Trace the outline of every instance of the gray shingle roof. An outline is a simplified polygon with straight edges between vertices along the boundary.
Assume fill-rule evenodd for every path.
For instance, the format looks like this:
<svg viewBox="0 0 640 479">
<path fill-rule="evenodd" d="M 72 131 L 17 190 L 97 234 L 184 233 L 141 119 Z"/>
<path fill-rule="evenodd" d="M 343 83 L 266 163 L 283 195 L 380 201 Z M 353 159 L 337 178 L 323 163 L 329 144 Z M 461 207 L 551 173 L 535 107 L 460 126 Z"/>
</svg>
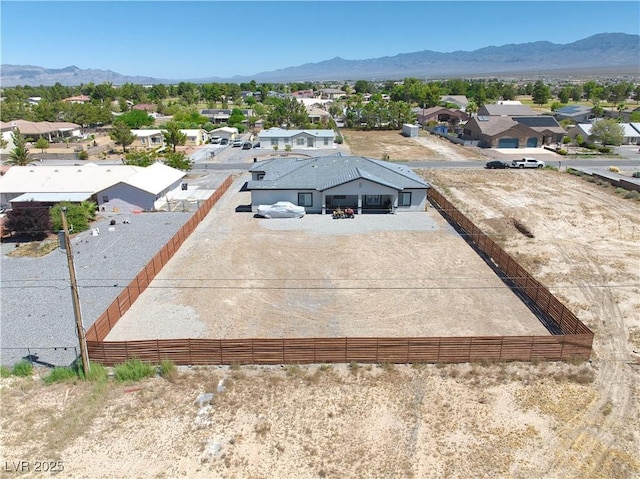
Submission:
<svg viewBox="0 0 640 479">
<path fill-rule="evenodd" d="M 266 176 L 261 180 L 248 182 L 247 190 L 275 190 L 286 189 L 322 191 L 361 178 L 399 190 L 410 188 L 427 188 L 431 186 L 411 169 L 406 166 L 364 157 L 342 156 L 330 156 L 304 159 L 298 158 L 277 158 L 257 163 L 249 170 L 253 172 L 264 172 Z"/>
</svg>

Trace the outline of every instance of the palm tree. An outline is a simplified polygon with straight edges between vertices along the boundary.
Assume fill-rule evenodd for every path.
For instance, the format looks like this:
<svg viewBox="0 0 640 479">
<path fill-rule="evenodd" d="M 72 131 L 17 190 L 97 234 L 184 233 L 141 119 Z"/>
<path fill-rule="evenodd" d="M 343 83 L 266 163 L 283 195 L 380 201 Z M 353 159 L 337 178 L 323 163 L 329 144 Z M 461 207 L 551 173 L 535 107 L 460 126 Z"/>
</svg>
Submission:
<svg viewBox="0 0 640 479">
<path fill-rule="evenodd" d="M 14 146 L 13 150 L 9 153 L 9 158 L 6 162 L 6 164 L 16 166 L 25 166 L 33 163 L 34 159 L 32 158 L 26 145 L 26 139 L 17 128 L 12 133 L 12 137 Z"/>
</svg>

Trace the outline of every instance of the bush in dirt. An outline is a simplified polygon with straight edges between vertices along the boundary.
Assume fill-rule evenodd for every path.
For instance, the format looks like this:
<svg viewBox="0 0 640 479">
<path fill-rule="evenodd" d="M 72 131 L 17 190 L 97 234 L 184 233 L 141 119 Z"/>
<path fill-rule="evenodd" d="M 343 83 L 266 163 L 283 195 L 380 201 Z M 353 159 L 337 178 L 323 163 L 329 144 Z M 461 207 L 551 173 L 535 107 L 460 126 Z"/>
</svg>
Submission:
<svg viewBox="0 0 640 479">
<path fill-rule="evenodd" d="M 44 383 L 49 385 L 55 383 L 75 380 L 79 379 L 78 371 L 74 368 L 70 367 L 55 367 L 43 380 Z"/>
<path fill-rule="evenodd" d="M 169 360 L 162 360 L 159 366 L 159 372 L 160 376 L 166 379 L 170 380 L 175 378 L 177 374 L 176 364 Z"/>
<path fill-rule="evenodd" d="M 12 373 L 14 376 L 23 377 L 30 377 L 33 373 L 33 366 L 31 362 L 23 360 L 17 363 L 13 366 Z"/>
<path fill-rule="evenodd" d="M 624 196 L 625 199 L 631 199 L 636 200 L 640 199 L 640 193 L 637 191 L 628 191 Z"/>
<path fill-rule="evenodd" d="M 7 378 L 11 376 L 11 370 L 6 366 L 0 366 L 0 377 L 3 378 Z"/>
<path fill-rule="evenodd" d="M 114 373 L 116 381 L 136 381 L 156 375 L 154 366 L 150 364 L 137 359 L 116 365 L 114 369 Z"/>
</svg>

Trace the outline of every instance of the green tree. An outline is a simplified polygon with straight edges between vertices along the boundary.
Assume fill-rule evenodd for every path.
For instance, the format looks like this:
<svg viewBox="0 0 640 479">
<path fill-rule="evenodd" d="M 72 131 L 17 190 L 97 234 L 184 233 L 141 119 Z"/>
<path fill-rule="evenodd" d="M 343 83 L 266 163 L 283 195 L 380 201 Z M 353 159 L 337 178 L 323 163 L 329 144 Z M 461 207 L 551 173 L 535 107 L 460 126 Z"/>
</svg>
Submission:
<svg viewBox="0 0 640 479">
<path fill-rule="evenodd" d="M 246 119 L 245 115 L 243 114 L 241 109 L 235 107 L 232 111 L 230 116 L 228 120 L 228 125 L 230 126 L 237 127 L 243 123 Z"/>
<path fill-rule="evenodd" d="M 62 230 L 61 208 L 66 208 L 66 216 L 69 227 L 73 226 L 73 232 L 76 233 L 89 229 L 90 222 L 95 218 L 96 212 L 96 204 L 93 202 L 72 203 L 67 202 L 63 202 L 57 204 L 51 208 L 51 223 L 53 232 Z"/>
<path fill-rule="evenodd" d="M 6 140 L 1 136 L 0 137 L 0 149 L 4 149 L 7 148 L 8 144 L 8 141 Z"/>
<path fill-rule="evenodd" d="M 131 133 L 129 126 L 125 123 L 121 121 L 117 121 L 113 123 L 113 128 L 110 133 L 110 138 L 118 145 L 123 146 L 123 153 L 127 153 L 126 147 L 131 144 L 132 144 L 136 137 Z"/>
<path fill-rule="evenodd" d="M 20 132 L 17 128 L 12 132 L 12 136 L 14 147 L 10 153 L 7 161 L 6 159 L 6 164 L 16 166 L 25 166 L 30 164 L 34 161 L 30 154 L 26 144 L 27 142 L 24 136 Z"/>
<path fill-rule="evenodd" d="M 151 151 L 137 151 L 135 152 L 131 152 L 125 155 L 125 158 L 123 162 L 126 165 L 145 167 L 149 166 L 156 161 L 156 153 Z"/>
<path fill-rule="evenodd" d="M 569 87 L 563 87 L 559 93 L 558 92 L 558 97 L 559 101 L 563 104 L 567 104 L 568 103 L 570 98 L 571 98 L 571 88 Z"/>
<path fill-rule="evenodd" d="M 142 110 L 131 110 L 119 116 L 117 120 L 124 122 L 131 129 L 138 129 L 145 126 L 150 126 L 154 124 L 154 120 L 146 111 Z"/>
<path fill-rule="evenodd" d="M 39 137 L 34 146 L 42 151 L 40 152 L 44 154 L 44 150 L 49 148 L 50 144 L 49 143 L 45 138 L 41 137 Z"/>
<path fill-rule="evenodd" d="M 175 153 L 177 145 L 178 146 L 186 145 L 187 135 L 181 132 L 179 126 L 176 122 L 170 122 L 166 124 L 166 129 L 163 133 L 165 141 L 172 148 L 172 152 Z"/>
<path fill-rule="evenodd" d="M 590 137 L 594 140 L 600 141 L 603 146 L 610 145 L 621 145 L 624 139 L 624 129 L 615 119 L 602 119 L 594 123 L 591 130 Z"/>
<path fill-rule="evenodd" d="M 164 155 L 163 163 L 173 168 L 185 171 L 189 171 L 192 167 L 193 163 L 183 152 L 171 152 Z"/>
<path fill-rule="evenodd" d="M 535 84 L 533 89 L 532 96 L 534 103 L 538 105 L 542 105 L 548 102 L 551 97 L 551 91 L 549 86 L 544 83 L 539 79 Z"/>
</svg>

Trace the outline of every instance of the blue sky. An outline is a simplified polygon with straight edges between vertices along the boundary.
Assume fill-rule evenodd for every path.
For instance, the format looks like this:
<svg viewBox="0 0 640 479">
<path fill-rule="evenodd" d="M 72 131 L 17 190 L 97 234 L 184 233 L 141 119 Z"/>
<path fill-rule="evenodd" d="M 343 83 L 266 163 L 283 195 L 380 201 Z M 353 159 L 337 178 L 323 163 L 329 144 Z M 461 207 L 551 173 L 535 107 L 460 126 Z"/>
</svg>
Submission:
<svg viewBox="0 0 640 479">
<path fill-rule="evenodd" d="M 60 68 L 72 65 L 84 68 L 112 70 L 122 74 L 148 76 L 164 79 L 218 77 L 229 78 L 235 75 L 248 75 L 340 57 L 351 60 L 373 58 L 425 50 L 441 52 L 470 51 L 484 47 L 544 40 L 562 44 L 579 40 L 598 33 L 640 33 L 640 4 L 637 0 L 623 1 L 496 1 L 445 1 L 413 1 L 399 2 L 365 1 L 344 2 L 340 1 L 207 1 L 185 2 L 155 1 L 66 2 L 46 1 L 42 2 L 2 0 L 0 7 L 1 63 Z"/>
</svg>

